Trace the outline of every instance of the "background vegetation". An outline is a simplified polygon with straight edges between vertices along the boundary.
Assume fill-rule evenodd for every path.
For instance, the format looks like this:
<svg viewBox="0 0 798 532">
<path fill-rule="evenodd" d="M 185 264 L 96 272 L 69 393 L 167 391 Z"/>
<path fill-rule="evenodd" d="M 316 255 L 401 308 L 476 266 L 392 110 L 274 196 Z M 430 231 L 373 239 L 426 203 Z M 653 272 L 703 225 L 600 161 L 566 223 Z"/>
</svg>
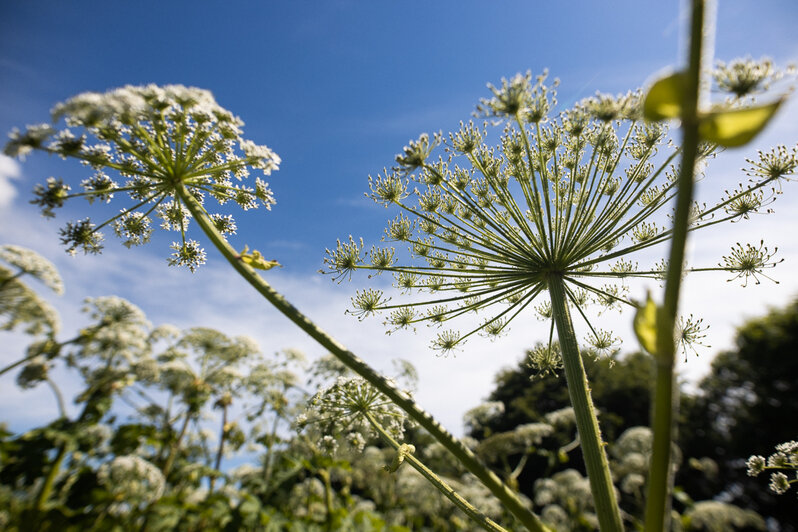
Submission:
<svg viewBox="0 0 798 532">
<path fill-rule="evenodd" d="M 378 441 L 333 441 L 310 425 L 298 431 L 294 422 L 315 392 L 347 372 L 335 359 L 325 357 L 309 364 L 295 351 L 264 353 L 250 340 L 199 327 L 186 330 L 151 325 L 139 309 L 116 296 L 87 300 L 85 311 L 90 324 L 78 331 L 58 333 L 58 318 L 35 288 L 62 288 L 57 273 L 41 256 L 5 245 L 0 281 L 0 307 L 3 329 L 27 332 L 32 339 L 26 353 L 3 353 L 2 377 L 8 386 L 13 376 L 20 387 L 51 386 L 56 402 L 74 401 L 81 406 L 77 418 L 63 414 L 45 425 L 19 433 L 0 431 L 0 521 L 7 530 L 467 530 L 474 525 L 409 466 L 387 471 L 396 453 Z M 745 458 L 754 453 L 767 454 L 776 444 L 791 438 L 797 413 L 798 366 L 789 360 L 798 340 L 798 302 L 741 326 L 736 350 L 720 353 L 697 390 L 683 390 L 679 434 L 676 526 L 688 530 L 764 530 L 795 530 L 796 508 L 791 497 L 771 497 L 761 480 L 746 476 Z M 555 374 L 537 375 L 526 360 L 496 376 L 496 385 L 487 402 L 467 412 L 468 445 L 561 530 L 592 530 L 596 525 L 563 379 Z M 647 428 L 652 367 L 650 357 L 634 352 L 611 360 L 584 356 L 606 437 L 623 511 L 640 517 L 651 434 Z M 409 427 L 419 457 L 489 516 L 511 526 L 512 520 L 490 496 L 421 431 Z M 414 369 L 398 361 L 395 374 L 398 382 L 412 389 Z M 77 397 L 62 397 L 61 386 L 78 378 L 84 384 Z"/>
</svg>

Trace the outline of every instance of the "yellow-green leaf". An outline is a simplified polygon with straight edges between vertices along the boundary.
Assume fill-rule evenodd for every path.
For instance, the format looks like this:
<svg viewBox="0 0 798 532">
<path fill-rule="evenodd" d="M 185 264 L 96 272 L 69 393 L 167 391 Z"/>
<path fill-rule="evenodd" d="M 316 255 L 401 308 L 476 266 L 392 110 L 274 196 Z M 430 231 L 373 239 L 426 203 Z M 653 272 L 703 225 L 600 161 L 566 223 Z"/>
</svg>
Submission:
<svg viewBox="0 0 798 532">
<path fill-rule="evenodd" d="M 250 254 L 248 246 L 245 246 L 239 255 L 239 259 L 246 264 L 255 269 L 268 270 L 276 266 L 283 267 L 275 260 L 266 260 L 259 251 L 253 250 Z"/>
<path fill-rule="evenodd" d="M 747 144 L 768 124 L 784 100 L 782 99 L 772 103 L 749 108 L 713 111 L 701 117 L 699 125 L 699 133 L 702 139 L 725 147 L 738 147 Z"/>
<path fill-rule="evenodd" d="M 657 349 L 657 307 L 649 293 L 647 299 L 644 305 L 639 307 L 634 318 L 634 329 L 637 337 L 642 347 L 652 355 L 656 355 Z"/>
<path fill-rule="evenodd" d="M 645 96 L 643 104 L 643 111 L 644 117 L 648 120 L 655 121 L 680 117 L 682 110 L 682 103 L 685 92 L 685 74 L 682 72 L 677 72 L 657 80 L 649 89 Z"/>
</svg>

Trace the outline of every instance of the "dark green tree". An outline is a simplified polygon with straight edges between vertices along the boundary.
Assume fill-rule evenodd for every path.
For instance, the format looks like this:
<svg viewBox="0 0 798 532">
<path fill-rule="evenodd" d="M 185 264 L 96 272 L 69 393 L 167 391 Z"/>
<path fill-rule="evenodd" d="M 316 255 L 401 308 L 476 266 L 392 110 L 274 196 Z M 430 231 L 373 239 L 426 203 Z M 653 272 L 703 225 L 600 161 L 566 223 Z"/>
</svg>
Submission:
<svg viewBox="0 0 798 532">
<path fill-rule="evenodd" d="M 798 330 L 798 300 L 782 309 L 772 310 L 764 317 L 748 321 L 738 330 L 735 350 L 720 353 L 713 361 L 710 374 L 700 382 L 698 394 L 684 400 L 680 444 L 686 456 L 713 458 L 718 464 L 718 473 L 714 482 L 690 475 L 681 479 L 690 493 L 712 496 L 722 493 L 739 506 L 755 510 L 765 517 L 772 517 L 779 521 L 782 531 L 798 531 L 798 506 L 793 496 L 777 496 L 768 490 L 765 479 L 747 477 L 745 462 L 750 455 L 769 455 L 776 444 L 798 438 Z"/>
<path fill-rule="evenodd" d="M 650 413 L 650 386 L 653 376 L 653 362 L 646 354 L 634 353 L 615 360 L 584 355 L 583 359 L 591 384 L 591 392 L 600 416 L 605 439 L 613 441 L 626 429 L 633 426 L 648 425 Z M 523 360 L 517 368 L 501 371 L 496 378 L 496 386 L 489 396 L 490 401 L 502 401 L 505 406 L 504 414 L 494 418 L 484 427 L 492 432 L 508 431 L 521 424 L 542 421 L 547 413 L 570 406 L 565 380 L 559 376 L 551 374 L 540 375 Z M 472 433 L 475 438 L 481 435 Z"/>
<path fill-rule="evenodd" d="M 653 363 L 650 357 L 641 353 L 634 353 L 614 360 L 584 355 L 583 360 L 589 380 L 592 384 L 591 392 L 601 420 L 604 441 L 615 441 L 625 429 L 635 426 L 648 426 L 650 416 L 650 385 L 653 381 Z M 472 428 L 471 436 L 480 439 L 493 434 L 508 432 L 522 424 L 544 422 L 546 414 L 570 406 L 566 383 L 562 377 L 552 373 L 540 374 L 524 360 L 515 368 L 502 371 L 496 378 L 496 386 L 489 396 L 488 401 L 500 401 L 506 406 L 503 413 L 490 419 L 483 426 Z M 518 489 L 528 496 L 533 496 L 533 485 L 535 480 L 567 468 L 576 468 L 584 474 L 584 468 L 579 450 L 568 453 L 568 459 L 552 464 L 551 460 L 538 459 L 529 461 L 518 480 Z"/>
</svg>

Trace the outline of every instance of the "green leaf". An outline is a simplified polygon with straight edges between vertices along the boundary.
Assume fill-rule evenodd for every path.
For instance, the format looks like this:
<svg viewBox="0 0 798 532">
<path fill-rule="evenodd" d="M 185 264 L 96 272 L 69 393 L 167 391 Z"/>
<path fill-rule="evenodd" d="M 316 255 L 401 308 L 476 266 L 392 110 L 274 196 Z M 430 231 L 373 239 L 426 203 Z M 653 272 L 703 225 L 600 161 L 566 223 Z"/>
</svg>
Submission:
<svg viewBox="0 0 798 532">
<path fill-rule="evenodd" d="M 643 113 L 645 118 L 651 121 L 655 121 L 680 117 L 682 110 L 682 102 L 685 93 L 686 75 L 682 72 L 677 72 L 657 80 L 649 89 L 644 99 L 643 106 Z"/>
<path fill-rule="evenodd" d="M 784 100 L 782 99 L 772 103 L 749 108 L 713 111 L 701 117 L 699 125 L 699 133 L 702 139 L 725 147 L 738 147 L 747 144 L 769 123 Z"/>
<path fill-rule="evenodd" d="M 657 307 L 649 293 L 645 305 L 639 307 L 634 318 L 634 329 L 637 337 L 642 347 L 652 355 L 656 355 L 657 349 Z"/>
</svg>

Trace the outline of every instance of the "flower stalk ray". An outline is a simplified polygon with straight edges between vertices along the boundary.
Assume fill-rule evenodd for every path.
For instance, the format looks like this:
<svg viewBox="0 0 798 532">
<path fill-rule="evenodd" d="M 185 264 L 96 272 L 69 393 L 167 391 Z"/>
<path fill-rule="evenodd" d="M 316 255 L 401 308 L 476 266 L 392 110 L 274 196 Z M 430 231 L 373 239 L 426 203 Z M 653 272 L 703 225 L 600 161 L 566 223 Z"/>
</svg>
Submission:
<svg viewBox="0 0 798 532">
<path fill-rule="evenodd" d="M 617 96 L 597 95 L 550 119 L 540 106 L 548 111 L 557 96 L 554 87 L 545 86 L 545 74 L 533 82 L 529 74 L 506 80 L 479 107 L 482 116 L 505 122 L 498 147 L 486 146 L 487 122 L 481 129 L 471 121 L 448 135 L 421 136 L 397 156 L 397 166 L 369 179 L 369 197 L 381 205 L 398 207 L 400 214 L 386 228 L 383 242 L 408 246 L 409 256 L 400 260 L 396 247 L 372 247 L 368 251 L 360 239 L 327 250 L 324 271 L 339 281 L 359 270 L 392 274 L 396 287 L 406 292 L 430 293 L 403 304 L 390 303 L 388 298 L 372 300 L 353 297 L 354 313 L 360 318 L 380 312 L 404 309 L 414 317 L 397 325 L 407 328 L 423 321 L 437 325 L 471 311 L 486 310 L 503 300 L 515 311 L 500 330 L 490 326 L 509 314 L 506 309 L 495 311 L 481 326 L 461 334 L 456 346 L 475 333 L 500 333 L 531 300 L 545 291 L 548 279 L 553 276 L 592 294 L 594 302 L 610 301 L 636 307 L 635 301 L 592 282 L 599 279 L 664 278 L 667 268 L 638 269 L 627 257 L 670 241 L 674 230 L 657 222 L 673 207 L 679 169 L 671 164 L 682 153 L 669 142 L 665 124 L 644 122 L 640 113 L 640 92 Z M 744 218 L 770 204 L 779 192 L 774 188 L 795 172 L 794 153 L 781 146 L 774 164 L 763 153 L 748 171 L 750 182 L 735 189 L 711 207 L 695 205 L 688 232 Z M 778 263 L 765 248 L 737 248 L 716 267 L 694 267 L 686 271 L 702 272 L 725 270 L 747 279 Z M 705 162 L 718 148 L 713 145 L 702 145 L 698 158 Z M 441 145 L 445 153 L 432 161 L 431 154 Z M 585 306 L 565 292 L 570 304 Z M 770 190 L 767 201 L 759 201 L 765 190 Z M 452 342 L 435 342 L 447 348 Z M 775 166 L 783 171 L 767 172 Z M 385 324 L 396 326 L 389 317 Z"/>
<path fill-rule="evenodd" d="M 359 270 L 392 274 L 395 287 L 411 296 L 407 302 L 395 303 L 380 290 L 361 291 L 352 301 L 358 319 L 387 310 L 389 333 L 424 322 L 437 328 L 473 311 L 488 313 L 483 322 L 462 332 L 451 329 L 440 330 L 430 347 L 445 353 L 461 347 L 474 333 L 494 338 L 506 333 L 510 325 L 538 297 L 548 293 L 551 330 L 548 351 L 553 351 L 555 327 L 570 396 L 576 413 L 581 445 L 602 530 L 623 530 L 621 518 L 568 307 L 574 307 L 592 333 L 587 339 L 597 353 L 611 352 L 616 341 L 611 334 L 595 329 L 584 309 L 589 300 L 609 308 L 619 305 L 639 306 L 626 295 L 626 278 L 664 279 L 674 273 L 666 261 L 642 270 L 630 258 L 647 249 L 669 243 L 679 229 L 662 224 L 661 217 L 686 216 L 685 233 L 747 218 L 750 213 L 764 211 L 780 192 L 781 182 L 795 173 L 794 150 L 777 147 L 778 162 L 771 163 L 765 154 L 747 170 L 750 179 L 709 208 L 692 202 L 673 215 L 682 170 L 672 162 L 684 154 L 668 140 L 667 125 L 643 121 L 640 92 L 615 97 L 598 94 L 549 119 L 548 111 L 555 98 L 554 87 L 545 86 L 545 74 L 533 82 L 530 73 L 502 81 L 501 88 L 490 87 L 495 97 L 483 100 L 476 114 L 504 125 L 498 146 L 487 146 L 487 122 L 481 129 L 472 121 L 447 136 L 424 134 L 403 149 L 394 168 L 369 178 L 370 198 L 386 207 L 395 206 L 401 213 L 386 228 L 383 242 L 408 246 L 406 256 L 393 247 L 365 247 L 362 240 L 328 250 L 323 273 L 330 273 L 337 282 Z M 726 271 L 746 282 L 779 262 L 762 242 L 757 246 L 737 244 L 718 266 L 687 268 L 686 272 Z M 689 159 L 703 165 L 719 148 L 704 142 L 694 147 Z M 703 337 L 692 328 L 680 337 L 684 346 Z M 441 145 L 445 153 L 432 160 L 432 152 Z"/>
</svg>

